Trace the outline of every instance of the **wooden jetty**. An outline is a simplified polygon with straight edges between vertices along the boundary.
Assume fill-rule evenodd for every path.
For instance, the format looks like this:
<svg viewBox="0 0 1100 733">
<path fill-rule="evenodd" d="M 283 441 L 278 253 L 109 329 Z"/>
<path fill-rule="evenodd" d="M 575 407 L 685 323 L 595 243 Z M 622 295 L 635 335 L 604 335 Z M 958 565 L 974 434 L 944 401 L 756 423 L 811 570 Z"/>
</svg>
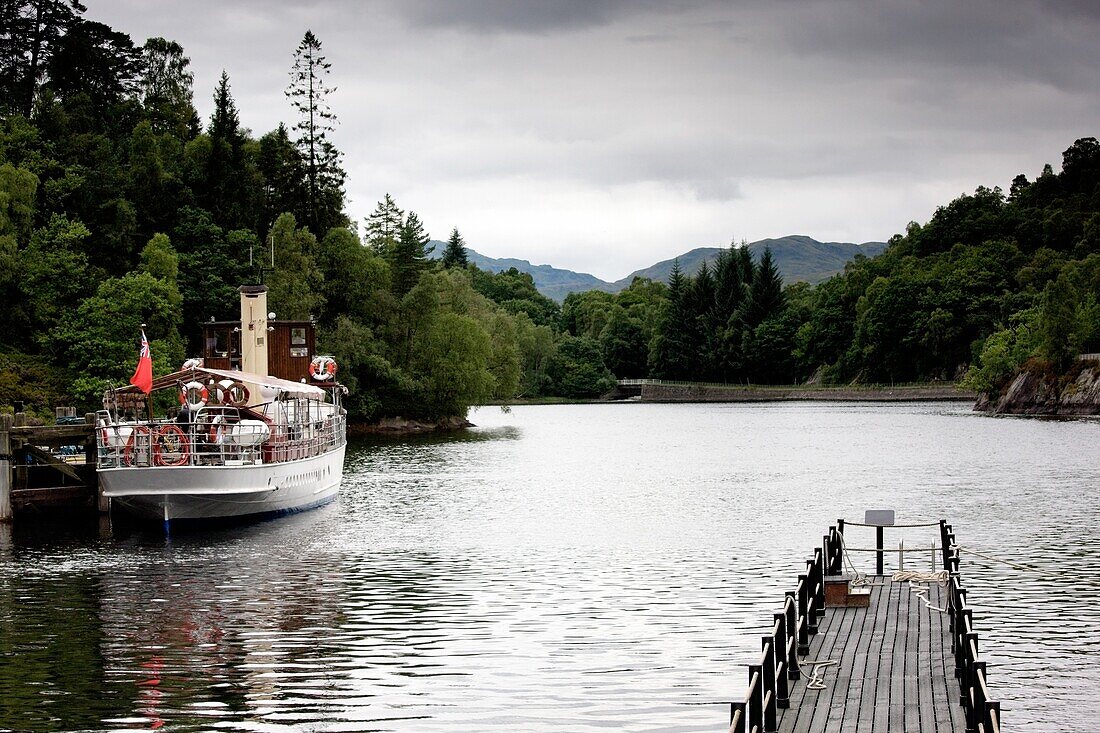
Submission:
<svg viewBox="0 0 1100 733">
<path fill-rule="evenodd" d="M 896 573 L 892 576 L 882 575 L 882 525 L 877 525 L 878 574 L 865 579 L 843 574 L 845 560 L 844 527 L 843 519 L 824 536 L 793 591 L 787 593 L 781 611 L 774 614 L 771 632 L 763 638 L 760 662 L 750 666 L 747 697 L 732 703 L 730 733 L 849 731 L 854 733 L 921 732 L 1000 733 L 1001 707 L 988 693 L 985 663 L 979 659 L 977 635 L 959 571 L 960 551 L 950 524 L 939 520 L 940 548 L 921 550 L 943 560 L 939 573 Z"/>
<path fill-rule="evenodd" d="M 25 414 L 19 411 L 14 414 L 0 414 L 0 522 L 10 521 L 19 512 L 64 511 L 106 511 L 106 503 L 99 497 L 96 467 L 95 414 L 91 413 L 68 424 L 37 426 L 28 425 Z M 63 419 L 72 415 L 58 415 Z"/>
</svg>

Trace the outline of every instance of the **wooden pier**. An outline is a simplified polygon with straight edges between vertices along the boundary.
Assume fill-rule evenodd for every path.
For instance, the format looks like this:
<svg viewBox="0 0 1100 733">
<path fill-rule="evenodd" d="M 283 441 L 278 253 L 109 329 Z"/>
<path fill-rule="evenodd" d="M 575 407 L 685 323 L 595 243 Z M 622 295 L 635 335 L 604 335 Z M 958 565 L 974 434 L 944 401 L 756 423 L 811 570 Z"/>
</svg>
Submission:
<svg viewBox="0 0 1100 733">
<path fill-rule="evenodd" d="M 959 572 L 959 549 L 950 525 L 939 521 L 940 547 L 932 551 L 942 561 L 940 573 L 900 573 L 856 578 L 843 574 L 845 558 L 844 521 L 830 528 L 793 591 L 787 593 L 781 612 L 774 613 L 771 633 L 763 637 L 760 663 L 750 666 L 747 698 L 732 703 L 730 733 L 803 733 L 832 732 L 873 733 L 903 731 L 907 733 L 1000 733 L 1000 704 L 989 697 L 985 663 L 979 660 L 977 635 Z M 878 568 L 882 568 L 880 540 Z"/>
<path fill-rule="evenodd" d="M 24 413 L 0 414 L 0 522 L 11 521 L 16 514 L 55 511 L 81 511 L 90 513 L 106 510 L 105 502 L 99 497 L 96 465 L 95 416 L 90 412 L 79 422 L 42 426 L 28 425 Z"/>
</svg>

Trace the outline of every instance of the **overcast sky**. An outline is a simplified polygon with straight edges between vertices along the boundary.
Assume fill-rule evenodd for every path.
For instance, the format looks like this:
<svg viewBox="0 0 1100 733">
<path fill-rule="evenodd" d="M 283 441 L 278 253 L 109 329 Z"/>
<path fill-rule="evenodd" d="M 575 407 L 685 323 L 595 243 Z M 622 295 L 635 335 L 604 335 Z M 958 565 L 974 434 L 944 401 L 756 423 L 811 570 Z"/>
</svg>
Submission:
<svg viewBox="0 0 1100 733">
<path fill-rule="evenodd" d="M 331 66 L 331 106 L 340 119 L 334 141 L 345 157 L 349 213 L 360 222 L 387 191 L 403 209 L 415 209 L 438 240 L 457 225 L 470 247 L 490 256 L 523 258 L 614 279 L 692 248 L 799 233 L 828 241 L 885 240 L 912 220 L 926 221 L 938 205 L 981 184 L 1005 187 L 1021 171 L 1033 177 L 1047 161 L 1059 168 L 1062 151 L 1080 136 L 1100 136 L 1100 1 L 758 0 L 739 2 L 676 0 L 313 0 L 86 0 L 87 16 L 126 32 L 139 44 L 152 35 L 180 41 L 193 63 L 196 105 L 205 122 L 210 118 L 212 91 L 223 67 L 228 72 L 243 124 L 259 135 L 294 117 L 284 95 L 294 50 L 307 28 L 318 36 Z"/>
</svg>

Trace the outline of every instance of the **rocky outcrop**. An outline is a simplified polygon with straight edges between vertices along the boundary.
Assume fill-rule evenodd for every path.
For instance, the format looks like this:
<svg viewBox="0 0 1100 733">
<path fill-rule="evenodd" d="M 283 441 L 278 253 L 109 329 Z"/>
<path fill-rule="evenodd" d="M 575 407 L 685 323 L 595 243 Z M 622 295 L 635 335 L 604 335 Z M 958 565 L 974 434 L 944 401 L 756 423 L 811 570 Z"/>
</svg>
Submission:
<svg viewBox="0 0 1100 733">
<path fill-rule="evenodd" d="M 998 395 L 982 394 L 973 409 L 998 414 L 1066 416 L 1081 416 L 1100 415 L 1100 361 L 1081 361 L 1076 362 L 1066 373 L 1058 375 L 1034 365 L 1026 366 L 1010 380 Z"/>
<path fill-rule="evenodd" d="M 348 434 L 353 436 L 372 435 L 395 435 L 453 431 L 476 426 L 462 417 L 452 417 L 430 422 L 405 419 L 400 417 L 384 418 L 375 422 L 367 423 L 348 423 Z"/>
</svg>

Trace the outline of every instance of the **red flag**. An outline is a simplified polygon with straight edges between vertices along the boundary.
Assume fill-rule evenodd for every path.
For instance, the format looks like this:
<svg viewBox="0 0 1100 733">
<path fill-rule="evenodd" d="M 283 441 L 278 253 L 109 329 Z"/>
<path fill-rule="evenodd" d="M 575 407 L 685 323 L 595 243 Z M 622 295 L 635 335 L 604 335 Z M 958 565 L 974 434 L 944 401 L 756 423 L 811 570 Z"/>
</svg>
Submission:
<svg viewBox="0 0 1100 733">
<path fill-rule="evenodd" d="M 137 366 L 134 374 L 130 380 L 130 384 L 136 386 L 148 395 L 151 392 L 153 379 L 152 374 L 152 364 L 150 346 L 143 329 L 142 331 L 141 344 L 141 350 Z"/>
</svg>

